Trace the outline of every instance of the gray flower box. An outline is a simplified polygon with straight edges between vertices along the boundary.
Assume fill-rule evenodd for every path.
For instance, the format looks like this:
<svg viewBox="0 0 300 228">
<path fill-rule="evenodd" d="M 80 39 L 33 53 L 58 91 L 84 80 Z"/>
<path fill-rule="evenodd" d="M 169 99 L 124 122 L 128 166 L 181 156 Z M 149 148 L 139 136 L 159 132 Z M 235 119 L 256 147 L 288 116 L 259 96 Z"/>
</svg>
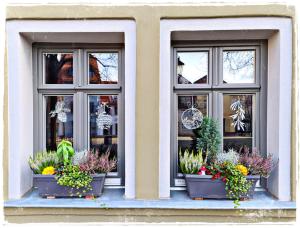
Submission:
<svg viewBox="0 0 300 228">
<path fill-rule="evenodd" d="M 212 175 L 204 175 L 188 174 L 184 174 L 186 182 L 187 190 L 189 197 L 194 198 L 220 199 L 228 199 L 226 190 L 225 189 L 225 183 L 220 179 L 218 179 L 212 180 Z M 247 179 L 248 180 L 252 182 L 252 185 L 248 192 L 248 194 L 244 196 L 241 196 L 241 198 L 253 198 L 256 183 L 260 179 L 260 175 L 256 175 L 252 176 L 250 175 L 246 177 Z"/>
<path fill-rule="evenodd" d="M 55 175 L 48 175 L 34 174 L 33 177 L 33 181 L 34 187 L 38 187 L 38 192 L 41 197 L 78 197 L 76 193 L 79 191 L 75 188 L 71 189 L 73 188 L 66 186 L 62 186 L 58 184 L 57 185 L 57 180 L 55 179 Z M 80 195 L 84 196 L 89 196 L 93 195 L 94 197 L 98 197 L 102 194 L 104 185 L 105 177 L 106 174 L 95 174 L 91 175 L 93 179 L 91 183 L 92 190 L 82 194 Z M 80 192 L 82 192 L 82 189 L 79 189 Z"/>
</svg>

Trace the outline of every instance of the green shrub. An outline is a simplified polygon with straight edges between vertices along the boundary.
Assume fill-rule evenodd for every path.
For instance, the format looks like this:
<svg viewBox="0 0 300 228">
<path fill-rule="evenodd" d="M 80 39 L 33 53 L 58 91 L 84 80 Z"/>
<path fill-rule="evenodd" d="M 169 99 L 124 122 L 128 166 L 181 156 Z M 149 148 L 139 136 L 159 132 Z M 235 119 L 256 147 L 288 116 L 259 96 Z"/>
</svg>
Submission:
<svg viewBox="0 0 300 228">
<path fill-rule="evenodd" d="M 63 140 L 58 144 L 57 149 L 57 155 L 60 161 L 64 163 L 64 165 L 70 164 L 71 163 L 71 159 L 74 154 L 74 150 L 72 146 L 72 143 L 66 140 Z"/>
<path fill-rule="evenodd" d="M 207 163 L 207 160 L 211 161 L 215 157 L 218 152 L 220 148 L 221 138 L 220 130 L 219 129 L 219 125 L 217 121 L 207 116 L 203 118 L 203 121 L 199 129 L 194 130 L 195 135 L 196 133 L 197 142 L 196 146 L 197 150 L 198 150 L 202 149 L 205 154 L 205 159 L 204 163 Z"/>
</svg>

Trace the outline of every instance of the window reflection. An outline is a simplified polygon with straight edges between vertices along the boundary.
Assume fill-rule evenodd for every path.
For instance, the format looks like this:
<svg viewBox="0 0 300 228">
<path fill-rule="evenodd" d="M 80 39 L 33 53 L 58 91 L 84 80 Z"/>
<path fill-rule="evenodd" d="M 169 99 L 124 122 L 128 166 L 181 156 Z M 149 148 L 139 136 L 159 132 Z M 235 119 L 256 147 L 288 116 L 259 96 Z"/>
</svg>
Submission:
<svg viewBox="0 0 300 228">
<path fill-rule="evenodd" d="M 233 148 L 237 151 L 241 151 L 245 145 L 250 148 L 252 148 L 253 130 L 253 113 L 252 115 L 253 109 L 253 95 L 245 95 L 242 94 L 238 95 L 223 95 L 223 111 L 224 109 L 223 118 L 223 130 L 224 150 L 229 150 L 227 149 Z"/>
<path fill-rule="evenodd" d="M 177 55 L 177 76 L 178 84 L 204 84 L 208 82 L 208 52 L 201 51 L 203 52 L 178 52 Z"/>
<path fill-rule="evenodd" d="M 45 68 L 45 83 L 48 84 L 72 84 L 73 82 L 73 54 L 69 53 L 58 53 L 52 54 L 46 53 L 42 56 L 44 56 Z"/>
<path fill-rule="evenodd" d="M 89 95 L 90 125 L 90 149 L 98 149 L 102 153 L 109 149 L 110 149 L 110 156 L 117 158 L 118 146 L 118 95 Z"/>
<path fill-rule="evenodd" d="M 253 50 L 248 50 L 244 51 L 224 51 L 223 54 L 223 83 L 254 83 L 255 81 L 255 51 Z"/>
<path fill-rule="evenodd" d="M 45 96 L 46 106 L 46 150 L 56 150 L 59 142 L 63 139 L 70 140 L 72 143 L 73 139 L 73 96 Z"/>
<path fill-rule="evenodd" d="M 90 53 L 89 56 L 89 83 L 92 84 L 117 84 L 118 82 L 118 53 Z"/>
</svg>

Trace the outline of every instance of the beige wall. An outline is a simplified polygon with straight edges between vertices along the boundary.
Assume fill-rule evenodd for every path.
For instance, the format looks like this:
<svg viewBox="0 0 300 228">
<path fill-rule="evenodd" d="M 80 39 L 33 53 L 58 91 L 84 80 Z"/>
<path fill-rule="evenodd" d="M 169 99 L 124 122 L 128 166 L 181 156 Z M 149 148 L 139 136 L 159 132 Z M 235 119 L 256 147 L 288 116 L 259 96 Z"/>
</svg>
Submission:
<svg viewBox="0 0 300 228">
<path fill-rule="evenodd" d="M 139 199 L 154 199 L 158 198 L 159 139 L 159 48 L 160 18 L 188 18 L 221 17 L 269 16 L 292 17 L 294 26 L 295 11 L 293 7 L 278 4 L 270 5 L 262 5 L 240 6 L 235 5 L 215 6 L 188 5 L 180 6 L 173 5 L 167 6 L 153 6 L 149 5 L 137 6 L 91 6 L 85 5 L 61 6 L 57 5 L 23 6 L 11 6 L 7 7 L 7 20 L 18 19 L 69 19 L 134 18 L 136 22 L 137 40 L 137 69 L 136 126 L 136 197 Z M 293 92 L 293 106 L 292 151 L 292 179 L 293 199 L 295 199 L 295 184 L 296 172 L 295 174 L 296 162 L 295 158 L 296 150 L 296 87 L 294 83 Z M 8 155 L 7 108 L 7 78 L 5 78 L 6 87 L 4 102 L 4 140 L 4 191 L 5 197 L 7 197 L 7 160 Z M 293 81 L 296 82 L 295 65 L 295 50 L 294 57 Z M 294 31 L 294 46 L 296 40 Z"/>
</svg>

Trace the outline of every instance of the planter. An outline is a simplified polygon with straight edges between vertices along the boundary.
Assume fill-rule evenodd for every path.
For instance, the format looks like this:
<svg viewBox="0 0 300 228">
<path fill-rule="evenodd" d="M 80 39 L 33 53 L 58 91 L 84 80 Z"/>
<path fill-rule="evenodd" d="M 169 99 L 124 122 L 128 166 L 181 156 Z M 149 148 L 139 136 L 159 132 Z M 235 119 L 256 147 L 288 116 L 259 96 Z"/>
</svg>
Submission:
<svg viewBox="0 0 300 228">
<path fill-rule="evenodd" d="M 63 186 L 57 184 L 57 180 L 55 179 L 55 175 L 47 175 L 35 174 L 33 175 L 33 179 L 34 187 L 38 187 L 38 192 L 41 197 L 76 197 L 77 189 L 72 189 L 71 187 Z M 92 190 L 86 192 L 80 195 L 84 196 L 88 196 L 93 195 L 93 196 L 98 197 L 102 194 L 104 185 L 105 175 L 107 174 L 94 174 L 92 175 L 91 175 L 93 179 L 91 183 Z"/>
<path fill-rule="evenodd" d="M 225 189 L 225 183 L 220 179 L 218 179 L 212 180 L 212 175 L 202 175 L 188 174 L 184 174 L 185 177 L 188 195 L 192 198 L 197 198 L 218 199 L 228 199 L 226 190 Z M 250 176 L 250 175 L 246 177 L 247 179 L 248 180 L 252 182 L 252 185 L 248 192 L 248 194 L 244 196 L 241 196 L 241 198 L 253 198 L 256 183 L 260 179 L 259 175 Z"/>
</svg>

